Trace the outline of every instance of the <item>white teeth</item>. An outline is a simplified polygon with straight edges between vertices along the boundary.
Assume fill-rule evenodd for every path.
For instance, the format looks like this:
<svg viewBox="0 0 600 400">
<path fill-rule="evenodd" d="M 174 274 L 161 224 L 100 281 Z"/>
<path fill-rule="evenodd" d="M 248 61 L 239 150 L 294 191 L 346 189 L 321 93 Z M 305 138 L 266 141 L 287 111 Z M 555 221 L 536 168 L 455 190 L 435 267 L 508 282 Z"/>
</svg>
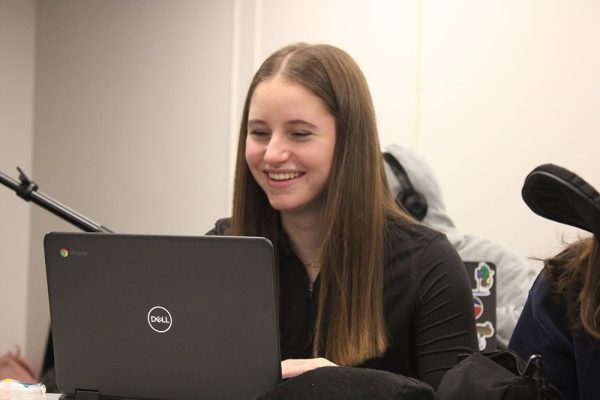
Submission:
<svg viewBox="0 0 600 400">
<path fill-rule="evenodd" d="M 302 174 L 299 172 L 294 172 L 292 173 L 268 173 L 269 178 L 273 180 L 279 181 L 288 180 L 296 178 Z"/>
</svg>

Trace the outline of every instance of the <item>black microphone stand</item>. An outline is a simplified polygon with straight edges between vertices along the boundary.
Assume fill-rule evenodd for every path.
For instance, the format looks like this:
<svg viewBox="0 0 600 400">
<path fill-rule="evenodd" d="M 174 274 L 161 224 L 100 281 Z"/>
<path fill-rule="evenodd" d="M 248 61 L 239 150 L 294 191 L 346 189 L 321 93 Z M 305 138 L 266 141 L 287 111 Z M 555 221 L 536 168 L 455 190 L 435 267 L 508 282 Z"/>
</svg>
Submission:
<svg viewBox="0 0 600 400">
<path fill-rule="evenodd" d="M 38 185 L 29 179 L 21 169 L 17 167 L 19 174 L 19 183 L 0 171 L 0 182 L 11 189 L 15 191 L 17 195 L 26 201 L 30 201 L 40 206 L 48 211 L 72 224 L 86 232 L 99 232 L 114 233 L 111 230 L 81 215 L 57 201 L 46 195 L 38 191 Z"/>
<path fill-rule="evenodd" d="M 83 216 L 48 196 L 38 191 L 38 186 L 35 182 L 31 181 L 21 169 L 17 167 L 19 174 L 19 183 L 0 171 L 0 182 L 17 193 L 17 195 L 26 201 L 30 201 L 38 205 L 57 216 L 72 224 L 86 232 L 97 232 L 114 233 L 111 230 Z M 54 358 L 51 332 L 48 338 L 42 371 L 42 378 L 46 377 L 45 386 L 55 385 L 54 368 Z"/>
</svg>

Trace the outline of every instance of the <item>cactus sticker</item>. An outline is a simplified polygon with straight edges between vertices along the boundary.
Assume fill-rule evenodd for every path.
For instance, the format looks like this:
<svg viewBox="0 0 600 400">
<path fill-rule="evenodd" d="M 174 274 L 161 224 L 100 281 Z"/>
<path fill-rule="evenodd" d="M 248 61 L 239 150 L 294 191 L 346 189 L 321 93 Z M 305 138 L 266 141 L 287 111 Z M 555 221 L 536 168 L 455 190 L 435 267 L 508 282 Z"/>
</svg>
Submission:
<svg viewBox="0 0 600 400">
<path fill-rule="evenodd" d="M 490 290 L 494 284 L 494 278 L 495 272 L 488 264 L 484 262 L 480 262 L 477 267 L 474 271 L 474 275 L 477 288 L 473 289 L 473 294 L 477 296 L 490 296 Z"/>
</svg>

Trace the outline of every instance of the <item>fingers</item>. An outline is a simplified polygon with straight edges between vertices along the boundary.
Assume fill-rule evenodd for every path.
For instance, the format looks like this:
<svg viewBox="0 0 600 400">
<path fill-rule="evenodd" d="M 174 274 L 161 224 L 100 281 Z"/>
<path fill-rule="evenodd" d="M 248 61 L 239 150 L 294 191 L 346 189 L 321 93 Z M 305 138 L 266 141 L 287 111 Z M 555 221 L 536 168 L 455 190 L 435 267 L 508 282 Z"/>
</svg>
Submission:
<svg viewBox="0 0 600 400">
<path fill-rule="evenodd" d="M 286 379 L 294 377 L 311 370 L 322 367 L 331 366 L 338 366 L 330 361 L 324 358 L 314 358 L 312 359 L 289 359 L 282 361 L 281 365 L 282 371 L 282 379 Z"/>
</svg>

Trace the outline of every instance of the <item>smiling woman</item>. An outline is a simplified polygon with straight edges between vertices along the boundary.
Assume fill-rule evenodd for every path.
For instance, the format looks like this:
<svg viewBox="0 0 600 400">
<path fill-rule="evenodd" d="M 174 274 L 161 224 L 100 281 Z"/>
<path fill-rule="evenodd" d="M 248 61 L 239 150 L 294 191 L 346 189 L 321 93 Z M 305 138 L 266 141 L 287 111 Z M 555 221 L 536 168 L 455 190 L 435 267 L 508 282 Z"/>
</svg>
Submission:
<svg viewBox="0 0 600 400">
<path fill-rule="evenodd" d="M 219 220 L 211 233 L 268 237 L 274 245 L 279 270 L 280 312 L 280 341 L 283 378 L 290 378 L 320 367 L 338 365 L 382 370 L 419 379 L 435 388 L 445 371 L 454 365 L 458 354 L 472 351 L 477 348 L 470 287 L 465 270 L 457 254 L 444 236 L 419 224 L 398 208 L 387 186 L 371 98 L 366 81 L 359 67 L 347 53 L 333 46 L 297 44 L 278 50 L 262 64 L 251 83 L 245 102 L 239 136 L 232 218 Z M 360 369 L 346 368 L 333 371 L 323 367 L 322 373 L 352 375 Z M 370 398 L 377 399 L 377 384 L 370 383 Z M 322 379 L 321 373 L 315 370 L 310 379 Z"/>
<path fill-rule="evenodd" d="M 283 77 L 277 76 L 264 82 L 257 87 L 250 105 L 245 157 L 253 177 L 267 196 L 272 207 L 285 214 L 303 212 L 308 219 L 311 212 L 319 219 L 323 203 L 323 194 L 330 175 L 336 136 L 334 119 L 320 99 L 301 85 Z"/>
</svg>

